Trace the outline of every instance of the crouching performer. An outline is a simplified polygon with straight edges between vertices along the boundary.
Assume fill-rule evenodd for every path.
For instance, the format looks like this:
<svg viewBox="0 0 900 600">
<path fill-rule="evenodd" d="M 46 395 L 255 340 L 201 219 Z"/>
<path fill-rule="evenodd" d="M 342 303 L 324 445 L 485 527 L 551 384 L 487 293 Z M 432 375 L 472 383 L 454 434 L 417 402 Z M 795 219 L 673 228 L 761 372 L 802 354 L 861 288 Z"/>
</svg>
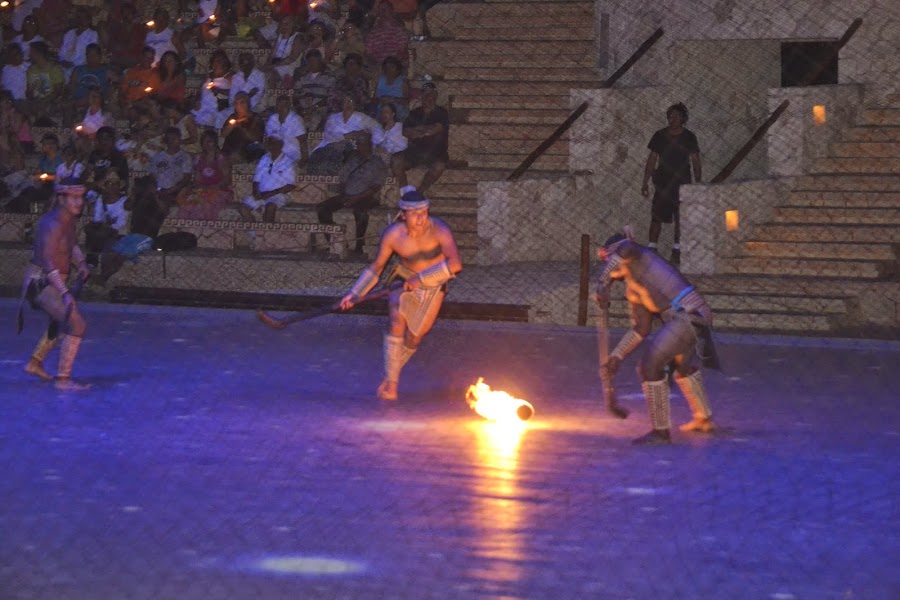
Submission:
<svg viewBox="0 0 900 600">
<path fill-rule="evenodd" d="M 679 429 L 688 432 L 712 432 L 715 427 L 700 368 L 702 364 L 718 370 L 719 366 L 711 336 L 712 312 L 702 296 L 667 262 L 654 253 L 621 234 L 610 238 L 596 254 L 607 263 L 600 277 L 597 299 L 606 306 L 609 301 L 609 288 L 613 280 L 623 280 L 626 286 L 625 294 L 630 306 L 632 326 L 610 353 L 606 366 L 610 379 L 622 361 L 647 339 L 647 346 L 637 368 L 648 405 L 653 430 L 634 441 L 635 445 L 670 443 L 670 391 L 664 368 L 672 362 L 675 366 L 675 380 L 691 409 L 694 418 Z M 653 337 L 648 340 L 654 316 L 659 316 L 664 324 Z"/>
<path fill-rule="evenodd" d="M 346 310 L 375 286 L 392 255 L 396 253 L 400 259 L 388 282 L 390 286 L 397 278 L 404 281 L 389 296 L 390 327 L 384 338 L 384 354 L 385 376 L 376 392 L 381 400 L 397 400 L 400 371 L 415 352 L 422 338 L 433 326 L 445 295 L 447 282 L 463 269 L 454 237 L 450 229 L 444 222 L 429 216 L 429 200 L 413 188 L 405 186 L 399 205 L 403 219 L 388 227 L 382 236 L 376 258 L 362 273 L 341 302 L 341 309 Z"/>
<path fill-rule="evenodd" d="M 76 283 L 79 287 L 90 275 L 85 256 L 77 245 L 76 224 L 83 210 L 85 188 L 80 185 L 60 185 L 57 189 L 56 205 L 38 221 L 33 246 L 33 254 L 23 282 L 19 311 L 19 329 L 22 323 L 22 304 L 26 298 L 33 308 L 41 310 L 50 316 L 50 325 L 41 338 L 25 368 L 25 372 L 46 381 L 53 379 L 44 369 L 43 361 L 56 344 L 60 345 L 59 363 L 55 383 L 57 389 L 65 391 L 85 390 L 89 387 L 71 380 L 72 367 L 86 329 L 86 323 L 79 309 L 75 296 L 68 286 L 70 267 L 78 269 Z"/>
</svg>

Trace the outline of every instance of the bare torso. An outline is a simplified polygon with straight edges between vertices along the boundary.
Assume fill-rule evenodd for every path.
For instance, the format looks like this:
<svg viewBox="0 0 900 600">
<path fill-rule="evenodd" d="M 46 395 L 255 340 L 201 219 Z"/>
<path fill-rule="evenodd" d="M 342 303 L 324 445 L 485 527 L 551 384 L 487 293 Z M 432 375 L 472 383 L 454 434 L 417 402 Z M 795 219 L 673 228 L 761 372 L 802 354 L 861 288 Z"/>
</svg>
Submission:
<svg viewBox="0 0 900 600">
<path fill-rule="evenodd" d="M 72 263 L 73 249 L 77 242 L 75 223 L 75 219 L 67 219 L 60 209 L 55 209 L 46 214 L 38 221 L 33 248 L 32 263 L 40 267 L 46 272 L 57 270 L 62 274 L 67 274 Z"/>
<path fill-rule="evenodd" d="M 630 261 L 622 267 L 626 285 L 625 296 L 630 303 L 642 306 L 650 312 L 658 314 L 667 309 L 675 298 L 690 284 L 663 259 L 657 255 L 648 251 L 643 251 L 640 257 Z"/>
<path fill-rule="evenodd" d="M 392 226 L 388 233 L 392 251 L 398 255 L 403 266 L 417 273 L 442 261 L 447 258 L 442 249 L 442 237 L 452 236 L 448 226 L 438 219 L 430 218 L 428 224 L 419 236 L 411 236 L 405 224 L 399 223 Z"/>
</svg>

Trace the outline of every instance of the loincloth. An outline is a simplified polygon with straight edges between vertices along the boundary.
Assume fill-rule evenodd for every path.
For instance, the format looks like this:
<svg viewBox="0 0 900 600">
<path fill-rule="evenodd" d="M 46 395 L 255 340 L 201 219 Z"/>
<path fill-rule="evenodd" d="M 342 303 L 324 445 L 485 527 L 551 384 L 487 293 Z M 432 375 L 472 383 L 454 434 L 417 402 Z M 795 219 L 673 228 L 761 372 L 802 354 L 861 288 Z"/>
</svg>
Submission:
<svg viewBox="0 0 900 600">
<path fill-rule="evenodd" d="M 400 293 L 399 302 L 399 311 L 406 321 L 408 328 L 413 335 L 420 336 L 422 331 L 427 331 L 434 322 L 441 307 L 443 299 L 446 293 L 446 283 L 438 286 L 419 286 L 415 291 L 404 291 Z M 388 277 L 388 286 L 399 279 L 405 281 L 415 276 L 415 272 L 399 263 Z"/>
</svg>

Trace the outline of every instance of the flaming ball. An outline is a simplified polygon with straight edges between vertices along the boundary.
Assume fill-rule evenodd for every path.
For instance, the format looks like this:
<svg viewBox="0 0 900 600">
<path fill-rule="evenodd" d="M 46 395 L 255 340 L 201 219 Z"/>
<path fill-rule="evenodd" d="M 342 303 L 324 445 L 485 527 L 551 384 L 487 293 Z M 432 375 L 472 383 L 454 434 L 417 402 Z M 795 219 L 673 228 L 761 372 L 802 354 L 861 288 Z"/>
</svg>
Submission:
<svg viewBox="0 0 900 600">
<path fill-rule="evenodd" d="M 466 400 L 472 409 L 487 420 L 506 423 L 524 421 L 529 420 L 534 414 L 534 408 L 530 403 L 522 399 L 516 398 L 504 391 L 491 389 L 480 377 L 476 383 L 468 388 L 466 395 Z"/>
</svg>

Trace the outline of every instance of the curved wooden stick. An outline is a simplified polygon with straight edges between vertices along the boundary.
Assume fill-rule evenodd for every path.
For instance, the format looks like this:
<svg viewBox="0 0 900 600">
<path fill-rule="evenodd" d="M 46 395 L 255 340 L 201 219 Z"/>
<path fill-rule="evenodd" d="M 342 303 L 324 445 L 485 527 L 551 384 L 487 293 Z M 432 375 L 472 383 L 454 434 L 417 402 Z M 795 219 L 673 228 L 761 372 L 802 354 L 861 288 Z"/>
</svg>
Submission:
<svg viewBox="0 0 900 600">
<path fill-rule="evenodd" d="M 271 328 L 278 330 L 283 329 L 289 325 L 296 322 L 312 319 L 321 316 L 337 312 L 344 312 L 340 310 L 341 301 L 312 310 L 294 313 L 281 318 L 275 317 L 260 309 L 256 315 L 259 321 Z M 387 297 L 395 288 L 391 287 L 374 291 L 358 299 L 354 304 L 354 306 Z"/>
</svg>

